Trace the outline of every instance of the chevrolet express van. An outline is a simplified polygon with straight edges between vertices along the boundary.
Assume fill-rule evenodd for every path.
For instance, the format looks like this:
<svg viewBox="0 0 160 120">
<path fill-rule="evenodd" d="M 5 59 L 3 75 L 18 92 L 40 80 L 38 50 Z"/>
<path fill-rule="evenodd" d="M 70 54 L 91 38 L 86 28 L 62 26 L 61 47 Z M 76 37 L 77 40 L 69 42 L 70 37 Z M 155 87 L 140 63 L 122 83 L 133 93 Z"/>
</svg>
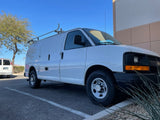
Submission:
<svg viewBox="0 0 160 120">
<path fill-rule="evenodd" d="M 79 28 L 75 29 L 51 36 L 33 43 L 28 50 L 26 57 L 25 70 L 25 76 L 29 77 L 29 83 L 30 87 L 35 88 L 39 88 L 42 80 L 48 80 L 79 85 L 85 86 L 88 95 L 92 102 L 106 106 L 110 104 L 113 100 L 115 96 L 117 86 L 122 86 L 126 84 L 133 84 L 141 80 L 135 72 L 135 70 L 150 78 L 154 79 L 159 78 L 160 72 L 160 56 L 154 52 L 140 48 L 130 46 L 126 45 L 121 45 L 118 41 L 108 34 L 104 32 L 97 30 L 85 28 Z"/>
<path fill-rule="evenodd" d="M 10 77 L 12 74 L 12 65 L 9 59 L 0 58 L 0 76 L 5 75 L 8 77 Z"/>
</svg>

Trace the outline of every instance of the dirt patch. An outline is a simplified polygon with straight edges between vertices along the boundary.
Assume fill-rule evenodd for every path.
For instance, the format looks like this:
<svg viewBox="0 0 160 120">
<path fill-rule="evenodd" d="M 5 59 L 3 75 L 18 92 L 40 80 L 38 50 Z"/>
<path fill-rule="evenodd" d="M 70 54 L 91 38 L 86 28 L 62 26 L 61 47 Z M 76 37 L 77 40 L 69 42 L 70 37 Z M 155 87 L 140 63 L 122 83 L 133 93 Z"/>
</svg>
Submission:
<svg viewBox="0 0 160 120">
<path fill-rule="evenodd" d="M 139 119 L 138 118 L 133 116 L 134 115 L 130 115 L 127 111 L 131 111 L 129 112 L 140 114 L 147 115 L 146 111 L 140 106 L 136 104 L 132 104 L 132 105 L 127 106 L 118 111 L 113 113 L 110 115 L 103 117 L 105 118 L 103 118 L 99 120 L 141 120 Z"/>
</svg>

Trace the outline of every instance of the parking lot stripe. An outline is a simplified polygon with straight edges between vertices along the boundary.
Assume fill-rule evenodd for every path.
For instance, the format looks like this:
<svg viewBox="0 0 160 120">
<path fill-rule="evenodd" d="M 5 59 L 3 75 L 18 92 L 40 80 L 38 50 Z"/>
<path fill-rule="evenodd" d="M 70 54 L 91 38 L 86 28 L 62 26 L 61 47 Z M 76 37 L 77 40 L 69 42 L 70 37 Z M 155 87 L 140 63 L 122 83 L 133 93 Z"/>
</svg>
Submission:
<svg viewBox="0 0 160 120">
<path fill-rule="evenodd" d="M 10 87 L 5 87 L 5 89 L 19 93 L 24 95 L 29 96 L 36 99 L 47 103 L 60 108 L 70 112 L 78 115 L 82 117 L 87 118 L 91 116 L 92 115 L 89 115 L 80 111 L 75 110 L 65 106 L 61 105 L 49 100 L 36 96 L 26 92 L 20 91 L 16 89 L 8 88 Z"/>
<path fill-rule="evenodd" d="M 115 105 L 104 110 L 89 117 L 84 119 L 85 120 L 96 120 L 104 117 L 105 116 L 109 115 L 115 112 L 116 111 L 117 111 L 124 107 L 133 103 L 131 100 L 131 99 L 127 100 L 126 100 L 119 103 Z"/>
</svg>

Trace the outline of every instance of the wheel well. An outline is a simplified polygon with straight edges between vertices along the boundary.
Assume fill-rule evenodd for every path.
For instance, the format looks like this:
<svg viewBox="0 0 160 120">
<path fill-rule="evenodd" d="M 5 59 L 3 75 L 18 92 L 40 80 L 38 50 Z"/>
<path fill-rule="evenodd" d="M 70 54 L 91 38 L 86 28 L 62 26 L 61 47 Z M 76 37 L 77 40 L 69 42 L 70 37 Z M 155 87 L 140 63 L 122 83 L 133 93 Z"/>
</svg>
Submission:
<svg viewBox="0 0 160 120">
<path fill-rule="evenodd" d="M 113 78 L 114 85 L 115 84 L 117 84 L 114 76 L 112 71 L 106 67 L 101 65 L 97 65 L 90 67 L 87 71 L 85 77 L 85 84 L 86 86 L 86 82 L 89 75 L 93 72 L 97 70 L 103 70 L 110 73 Z"/>
<path fill-rule="evenodd" d="M 36 71 L 34 67 L 32 65 L 29 70 L 29 75 L 32 70 Z"/>
</svg>

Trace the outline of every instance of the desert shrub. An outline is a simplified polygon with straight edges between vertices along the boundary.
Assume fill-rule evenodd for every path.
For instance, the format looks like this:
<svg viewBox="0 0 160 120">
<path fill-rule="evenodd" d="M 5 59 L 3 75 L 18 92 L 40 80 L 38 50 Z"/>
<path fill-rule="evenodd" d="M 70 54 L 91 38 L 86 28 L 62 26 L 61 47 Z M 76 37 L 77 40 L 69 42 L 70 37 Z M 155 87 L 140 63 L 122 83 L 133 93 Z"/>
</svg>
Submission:
<svg viewBox="0 0 160 120">
<path fill-rule="evenodd" d="M 125 90 L 126 93 L 132 97 L 134 102 L 139 105 L 146 111 L 147 115 L 145 113 L 145 115 L 132 112 L 128 111 L 126 112 L 129 114 L 138 118 L 138 119 L 145 120 L 160 120 L 160 96 L 159 91 L 160 87 L 160 83 L 159 79 L 158 82 L 155 82 L 141 74 L 141 73 L 136 72 L 139 76 L 141 78 L 142 84 L 140 84 L 144 87 L 139 87 L 130 85 L 130 88 L 127 90 Z"/>
<path fill-rule="evenodd" d="M 14 66 L 13 70 L 14 68 L 14 73 L 19 73 L 24 71 L 24 66 Z"/>
</svg>

